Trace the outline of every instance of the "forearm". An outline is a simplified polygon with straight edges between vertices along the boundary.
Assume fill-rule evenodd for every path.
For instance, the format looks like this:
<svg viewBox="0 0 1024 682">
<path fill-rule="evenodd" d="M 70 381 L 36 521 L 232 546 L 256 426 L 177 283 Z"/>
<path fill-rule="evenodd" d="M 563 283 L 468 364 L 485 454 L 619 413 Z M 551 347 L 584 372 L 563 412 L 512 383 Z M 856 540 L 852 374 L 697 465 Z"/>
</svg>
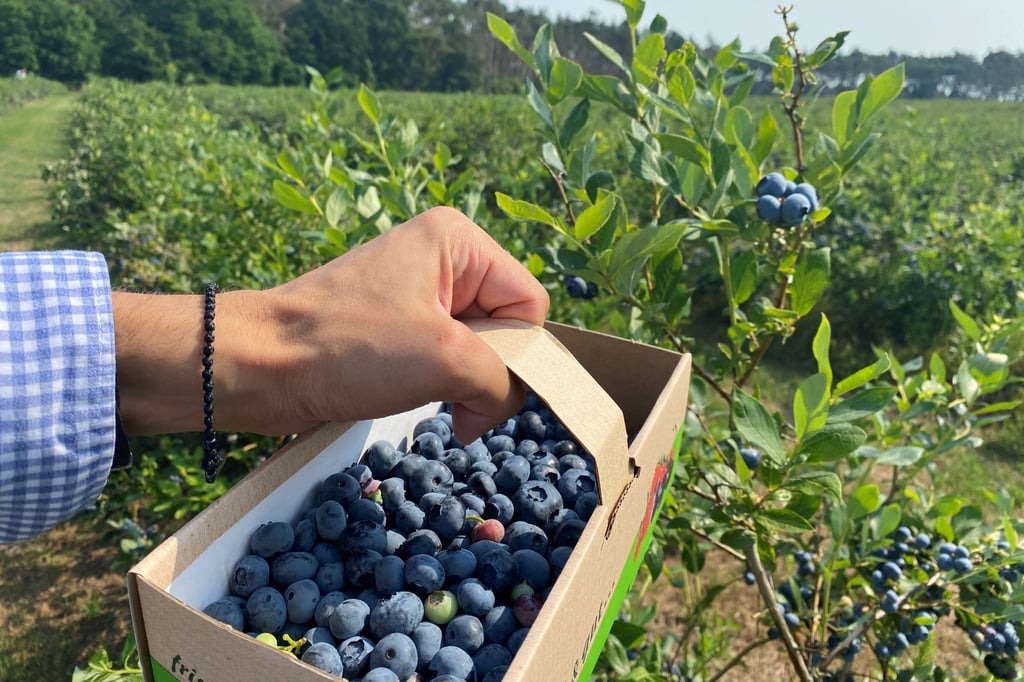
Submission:
<svg viewBox="0 0 1024 682">
<path fill-rule="evenodd" d="M 121 417 L 129 435 L 202 431 L 204 426 L 202 377 L 204 297 L 200 295 L 164 295 L 115 292 L 112 296 L 115 326 L 115 342 Z M 286 369 L 288 354 L 277 333 L 281 325 L 268 310 L 268 296 L 255 290 L 219 293 L 216 298 L 215 337 L 213 358 L 215 425 L 218 429 L 272 433 L 276 430 L 271 409 L 276 387 Z"/>
</svg>

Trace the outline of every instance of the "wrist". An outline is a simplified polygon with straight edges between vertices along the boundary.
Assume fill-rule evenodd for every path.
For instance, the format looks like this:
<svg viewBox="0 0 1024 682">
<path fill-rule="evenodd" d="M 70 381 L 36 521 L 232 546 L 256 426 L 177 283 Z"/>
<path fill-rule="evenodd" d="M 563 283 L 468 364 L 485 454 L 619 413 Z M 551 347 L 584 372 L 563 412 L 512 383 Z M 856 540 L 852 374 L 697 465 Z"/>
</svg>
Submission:
<svg viewBox="0 0 1024 682">
<path fill-rule="evenodd" d="M 115 348 L 122 417 L 127 431 L 132 434 L 199 432 L 204 430 L 202 362 L 204 341 L 204 296 L 141 294 L 115 292 L 112 296 L 115 326 Z M 216 301 L 216 332 L 213 356 L 214 414 L 216 429 L 272 433 L 280 379 L 286 370 L 288 351 L 267 308 L 268 298 L 262 292 L 237 291 L 218 294 Z"/>
</svg>

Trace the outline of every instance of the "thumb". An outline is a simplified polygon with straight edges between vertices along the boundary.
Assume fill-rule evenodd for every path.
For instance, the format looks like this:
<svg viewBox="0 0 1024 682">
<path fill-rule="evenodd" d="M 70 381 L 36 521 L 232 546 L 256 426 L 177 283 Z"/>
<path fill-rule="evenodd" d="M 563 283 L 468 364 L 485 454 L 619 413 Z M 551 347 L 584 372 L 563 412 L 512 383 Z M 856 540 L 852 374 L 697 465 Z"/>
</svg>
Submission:
<svg viewBox="0 0 1024 682">
<path fill-rule="evenodd" d="M 514 414 L 523 406 L 527 387 L 514 375 L 510 372 L 496 351 L 471 330 L 460 322 L 453 320 L 458 329 L 454 334 L 453 352 L 458 353 L 457 361 L 460 367 L 459 377 L 452 394 L 448 399 L 452 404 L 453 429 L 458 440 L 463 443 L 469 443 L 494 426 Z"/>
</svg>

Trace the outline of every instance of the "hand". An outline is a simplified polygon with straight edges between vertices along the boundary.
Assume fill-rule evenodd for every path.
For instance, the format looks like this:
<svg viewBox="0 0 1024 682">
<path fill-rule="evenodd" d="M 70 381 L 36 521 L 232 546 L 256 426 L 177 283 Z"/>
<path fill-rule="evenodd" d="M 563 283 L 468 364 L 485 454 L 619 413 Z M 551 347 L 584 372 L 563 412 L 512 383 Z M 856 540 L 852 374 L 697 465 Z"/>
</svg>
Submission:
<svg viewBox="0 0 1024 682">
<path fill-rule="evenodd" d="M 384 416 L 436 400 L 453 402 L 456 435 L 466 443 L 520 408 L 524 390 L 491 349 L 459 321 L 475 317 L 512 318 L 543 325 L 549 305 L 546 291 L 517 261 L 463 214 L 441 207 L 426 212 L 333 261 L 286 284 L 262 292 L 236 291 L 217 296 L 214 366 L 216 428 L 271 434 L 297 433 L 322 421 L 345 421 Z M 202 297 L 114 294 L 122 416 L 130 433 L 202 430 L 201 369 Z"/>
</svg>

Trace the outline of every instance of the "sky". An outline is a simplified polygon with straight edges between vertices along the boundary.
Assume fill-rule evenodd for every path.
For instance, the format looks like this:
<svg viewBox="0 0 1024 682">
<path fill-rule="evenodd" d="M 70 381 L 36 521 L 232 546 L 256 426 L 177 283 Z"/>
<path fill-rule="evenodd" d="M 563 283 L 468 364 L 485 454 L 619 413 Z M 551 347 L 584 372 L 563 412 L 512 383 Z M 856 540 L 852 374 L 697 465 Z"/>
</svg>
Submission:
<svg viewBox="0 0 1024 682">
<path fill-rule="evenodd" d="M 745 50 L 765 50 L 772 37 L 782 32 L 781 19 L 774 13 L 780 4 L 793 5 L 791 17 L 799 25 L 798 40 L 802 48 L 812 47 L 825 38 L 843 30 L 850 31 L 844 52 L 855 48 L 867 53 L 882 54 L 891 50 L 912 56 L 942 56 L 959 52 L 981 57 L 997 49 L 1024 53 L 1024 0 L 830 0 L 809 0 L 781 3 L 776 0 L 647 0 L 643 26 L 658 13 L 666 18 L 671 29 L 700 43 L 711 37 L 719 46 L 739 37 Z M 613 0 L 505 0 L 506 6 L 545 11 L 549 16 L 583 18 L 593 13 L 603 21 L 615 23 L 624 19 L 624 10 Z"/>
</svg>

